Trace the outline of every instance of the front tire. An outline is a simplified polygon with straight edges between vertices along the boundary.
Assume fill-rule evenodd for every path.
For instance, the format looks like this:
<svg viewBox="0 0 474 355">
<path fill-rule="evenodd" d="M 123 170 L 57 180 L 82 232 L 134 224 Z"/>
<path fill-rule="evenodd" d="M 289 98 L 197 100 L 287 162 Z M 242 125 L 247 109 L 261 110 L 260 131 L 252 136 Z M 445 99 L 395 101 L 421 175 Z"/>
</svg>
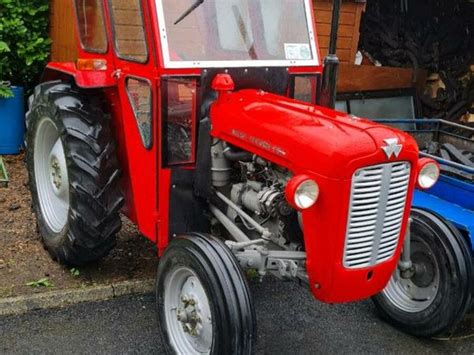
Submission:
<svg viewBox="0 0 474 355">
<path fill-rule="evenodd" d="M 70 266 L 79 266 L 96 261 L 108 254 L 115 245 L 115 236 L 122 226 L 119 214 L 123 201 L 119 185 L 120 172 L 109 118 L 102 110 L 98 96 L 87 96 L 71 85 L 60 82 L 47 82 L 38 86 L 30 100 L 30 109 L 27 115 L 27 134 L 26 138 L 28 175 L 33 206 L 43 243 L 53 259 Z"/>
<path fill-rule="evenodd" d="M 463 318 L 471 304 L 472 297 L 473 267 L 469 249 L 462 236 L 455 228 L 437 216 L 426 211 L 414 209 L 412 213 L 411 236 L 411 257 L 414 267 L 414 274 L 409 278 L 403 278 L 397 269 L 385 289 L 378 295 L 372 298 L 382 317 L 397 328 L 412 335 L 424 337 L 430 337 L 446 333 L 453 329 Z"/>
<path fill-rule="evenodd" d="M 168 353 L 185 354 L 252 354 L 255 350 L 256 333 L 255 314 L 246 279 L 237 261 L 225 244 L 216 238 L 196 234 L 176 238 L 171 242 L 160 261 L 156 283 L 157 311 L 163 340 Z"/>
</svg>

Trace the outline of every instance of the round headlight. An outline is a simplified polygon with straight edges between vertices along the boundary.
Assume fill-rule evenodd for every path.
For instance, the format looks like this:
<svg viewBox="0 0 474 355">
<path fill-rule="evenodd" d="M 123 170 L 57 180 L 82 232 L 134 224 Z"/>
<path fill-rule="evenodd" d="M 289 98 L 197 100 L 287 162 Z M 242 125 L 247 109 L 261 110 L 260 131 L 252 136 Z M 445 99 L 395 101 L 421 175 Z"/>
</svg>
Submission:
<svg viewBox="0 0 474 355">
<path fill-rule="evenodd" d="M 294 198 L 294 202 L 297 207 L 301 209 L 306 209 L 312 207 L 316 202 L 319 196 L 319 187 L 314 180 L 308 179 L 299 184 L 295 191 Z"/>
<path fill-rule="evenodd" d="M 436 182 L 437 182 L 440 175 L 440 170 L 438 165 L 434 162 L 429 162 L 423 166 L 419 172 L 418 177 L 418 186 L 423 189 L 428 189 L 434 186 Z"/>
</svg>

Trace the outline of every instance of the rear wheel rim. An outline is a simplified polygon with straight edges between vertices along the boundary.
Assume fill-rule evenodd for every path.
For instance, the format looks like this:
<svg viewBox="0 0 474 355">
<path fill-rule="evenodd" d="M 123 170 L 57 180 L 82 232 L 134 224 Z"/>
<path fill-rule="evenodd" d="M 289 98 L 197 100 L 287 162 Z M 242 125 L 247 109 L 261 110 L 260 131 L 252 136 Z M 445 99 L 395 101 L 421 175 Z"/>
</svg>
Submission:
<svg viewBox="0 0 474 355">
<path fill-rule="evenodd" d="M 39 122 L 37 128 L 34 141 L 34 164 L 35 180 L 38 198 L 39 203 L 42 215 L 48 227 L 55 233 L 60 233 L 64 228 L 67 222 L 70 204 L 69 203 L 69 183 L 68 174 L 64 149 L 57 126 L 50 118 L 44 117 Z"/>
<path fill-rule="evenodd" d="M 213 324 L 209 299 L 201 282 L 197 276 L 190 268 L 183 266 L 178 266 L 169 272 L 164 283 L 164 311 L 166 324 L 169 335 L 170 344 L 178 354 L 210 354 L 213 342 Z"/>
<path fill-rule="evenodd" d="M 416 313 L 424 311 L 431 306 L 434 301 L 439 290 L 440 280 L 440 272 L 439 265 L 432 248 L 426 241 L 419 237 L 412 234 L 411 249 L 411 256 L 415 271 L 414 275 L 410 278 L 403 278 L 398 268 L 395 271 L 383 293 L 394 306 L 403 311 L 410 313 Z"/>
</svg>

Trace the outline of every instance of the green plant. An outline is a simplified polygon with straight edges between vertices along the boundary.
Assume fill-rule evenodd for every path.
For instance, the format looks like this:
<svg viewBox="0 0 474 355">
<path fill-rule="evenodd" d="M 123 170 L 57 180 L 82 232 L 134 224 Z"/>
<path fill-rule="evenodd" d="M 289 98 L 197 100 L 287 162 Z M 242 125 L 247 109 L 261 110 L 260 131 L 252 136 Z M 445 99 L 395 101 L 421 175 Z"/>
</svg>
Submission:
<svg viewBox="0 0 474 355">
<path fill-rule="evenodd" d="M 261 276 L 259 275 L 257 270 L 253 269 L 248 269 L 246 272 L 247 279 L 250 281 L 256 281 L 260 280 Z"/>
<path fill-rule="evenodd" d="M 80 270 L 76 268 L 74 268 L 70 269 L 70 271 L 71 275 L 75 277 L 79 277 L 80 275 Z"/>
<path fill-rule="evenodd" d="M 33 281 L 26 284 L 28 286 L 36 288 L 43 287 L 51 288 L 54 287 L 53 283 L 47 278 L 43 278 L 36 281 Z"/>
<path fill-rule="evenodd" d="M 6 64 L 6 55 L 3 54 L 10 52 L 10 48 L 9 47 L 5 42 L 1 41 L 0 42 L 0 55 L 2 55 L 0 58 L 0 73 L 1 73 L 5 72 Z M 9 87 L 9 82 L 6 82 L 0 81 L 0 98 L 8 98 L 13 96 L 13 93 Z"/>
<path fill-rule="evenodd" d="M 39 77 L 49 56 L 50 46 L 51 41 L 48 37 L 49 0 L 0 0 L 0 97 L 7 97 L 13 95 L 7 84 L 24 86 L 27 90 L 31 89 Z"/>
</svg>

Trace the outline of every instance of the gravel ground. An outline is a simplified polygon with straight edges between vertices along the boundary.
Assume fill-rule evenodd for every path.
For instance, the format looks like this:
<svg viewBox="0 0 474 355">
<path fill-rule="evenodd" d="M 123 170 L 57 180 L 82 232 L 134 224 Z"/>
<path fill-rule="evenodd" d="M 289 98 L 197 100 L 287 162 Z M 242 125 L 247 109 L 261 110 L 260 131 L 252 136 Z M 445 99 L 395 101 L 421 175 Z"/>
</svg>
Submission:
<svg viewBox="0 0 474 355">
<path fill-rule="evenodd" d="M 374 307 L 370 301 L 358 303 L 332 306 L 315 302 L 307 290 L 294 283 L 284 283 L 272 278 L 266 278 L 262 284 L 255 283 L 250 286 L 254 297 L 258 321 L 258 354 L 381 354 L 385 353 L 408 354 L 447 354 L 451 353 L 474 354 L 474 337 L 447 341 L 418 339 L 407 335 L 380 321 L 375 314 Z M 84 353 L 119 354 L 158 354 L 163 353 L 162 343 L 157 331 L 154 309 L 154 299 L 152 295 L 142 297 L 127 297 L 99 303 L 78 305 L 67 309 L 35 312 L 24 316 L 0 318 L 0 353 L 11 354 L 79 354 Z"/>
<path fill-rule="evenodd" d="M 28 180 L 24 162 L 24 154 L 16 156 L 5 156 L 4 159 L 10 180 L 9 188 L 0 188 L 0 298 L 57 290 L 84 287 L 96 284 L 109 284 L 113 282 L 128 280 L 147 279 L 154 277 L 157 265 L 156 249 L 153 243 L 141 236 L 133 225 L 124 218 L 124 226 L 119 234 L 117 247 L 102 262 L 80 269 L 74 273 L 52 261 L 47 252 L 43 248 L 36 227 L 35 217 L 31 210 L 31 198 L 28 188 Z M 53 287 L 32 287 L 25 284 L 47 278 Z"/>
</svg>

